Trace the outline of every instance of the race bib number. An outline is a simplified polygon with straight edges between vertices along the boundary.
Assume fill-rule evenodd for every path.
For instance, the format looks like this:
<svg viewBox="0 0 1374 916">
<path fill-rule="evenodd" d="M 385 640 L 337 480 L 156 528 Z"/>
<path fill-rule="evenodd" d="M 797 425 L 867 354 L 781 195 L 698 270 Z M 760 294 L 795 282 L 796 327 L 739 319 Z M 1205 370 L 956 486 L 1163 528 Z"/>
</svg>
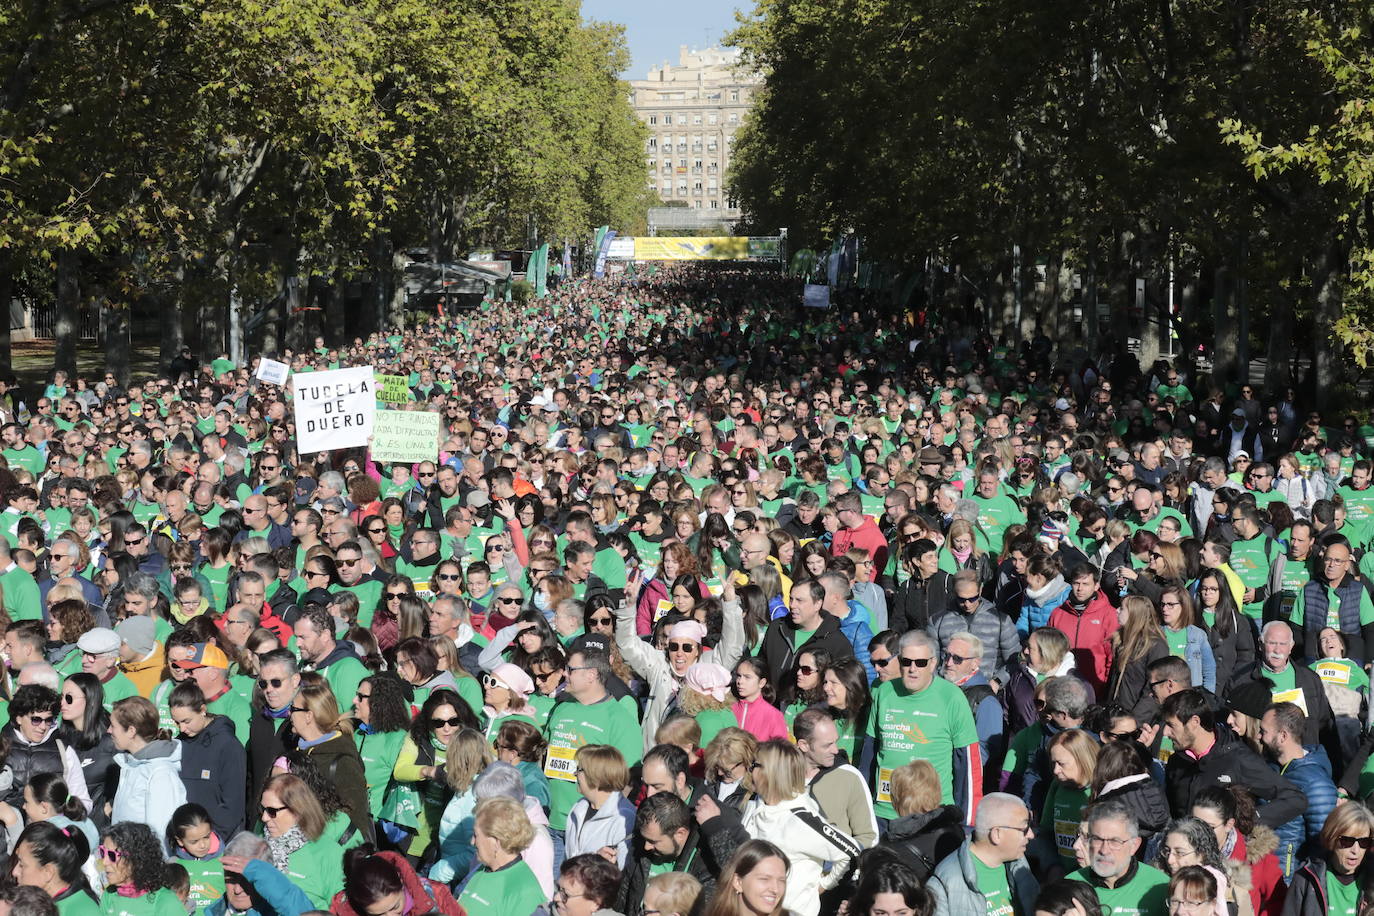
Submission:
<svg viewBox="0 0 1374 916">
<path fill-rule="evenodd" d="M 547 778 L 571 782 L 576 782 L 576 765 L 575 760 L 576 750 L 572 748 L 551 745 L 548 749 L 544 773 Z"/>
<path fill-rule="evenodd" d="M 893 772 L 893 768 L 880 768 L 878 784 L 877 801 L 883 803 L 891 803 L 891 777 Z"/>
<path fill-rule="evenodd" d="M 1304 714 L 1308 714 L 1308 709 L 1303 691 L 1299 688 L 1289 690 L 1274 692 L 1272 696 L 1272 703 L 1290 702 L 1297 705 L 1303 710 Z"/>
<path fill-rule="evenodd" d="M 1075 821 L 1055 819 L 1054 824 L 1056 843 L 1060 850 L 1067 853 L 1072 853 L 1074 844 L 1077 838 L 1079 827 L 1079 823 Z"/>
<path fill-rule="evenodd" d="M 1335 665 L 1318 665 L 1316 671 L 1321 679 L 1325 682 L 1337 685 L 1348 686 L 1350 679 L 1350 670 L 1347 666 Z"/>
</svg>

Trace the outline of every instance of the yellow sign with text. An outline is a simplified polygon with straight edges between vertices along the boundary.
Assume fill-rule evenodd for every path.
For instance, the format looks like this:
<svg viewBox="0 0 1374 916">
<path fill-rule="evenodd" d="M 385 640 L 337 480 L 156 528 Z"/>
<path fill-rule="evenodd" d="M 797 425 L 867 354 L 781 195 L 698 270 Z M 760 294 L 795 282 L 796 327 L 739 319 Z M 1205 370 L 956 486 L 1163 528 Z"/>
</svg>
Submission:
<svg viewBox="0 0 1374 916">
<path fill-rule="evenodd" d="M 650 237 L 635 237 L 634 242 L 634 260 L 742 260 L 749 257 L 749 237 Z"/>
</svg>

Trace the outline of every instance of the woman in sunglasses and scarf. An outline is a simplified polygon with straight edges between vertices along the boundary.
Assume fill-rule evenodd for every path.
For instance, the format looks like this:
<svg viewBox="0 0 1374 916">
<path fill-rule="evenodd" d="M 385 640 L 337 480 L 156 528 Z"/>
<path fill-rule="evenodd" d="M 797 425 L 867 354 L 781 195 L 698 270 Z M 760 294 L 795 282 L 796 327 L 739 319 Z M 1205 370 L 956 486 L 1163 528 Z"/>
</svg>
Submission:
<svg viewBox="0 0 1374 916">
<path fill-rule="evenodd" d="M 12 785 L 2 800 L 17 811 L 24 803 L 24 788 L 32 777 L 43 772 L 60 774 L 74 796 L 80 799 L 89 812 L 92 805 L 77 751 L 57 737 L 59 696 L 49 688 L 39 685 L 24 685 L 16 691 L 9 707 L 10 724 L 5 727 L 5 735 L 9 738 L 10 750 L 5 762 L 13 777 Z"/>
<path fill-rule="evenodd" d="M 1319 916 L 1367 912 L 1371 896 L 1369 851 L 1374 842 L 1374 813 L 1364 803 L 1349 800 L 1335 808 L 1328 816 L 1318 836 L 1319 850 L 1294 874 L 1288 890 L 1282 913 L 1293 916 Z"/>
</svg>

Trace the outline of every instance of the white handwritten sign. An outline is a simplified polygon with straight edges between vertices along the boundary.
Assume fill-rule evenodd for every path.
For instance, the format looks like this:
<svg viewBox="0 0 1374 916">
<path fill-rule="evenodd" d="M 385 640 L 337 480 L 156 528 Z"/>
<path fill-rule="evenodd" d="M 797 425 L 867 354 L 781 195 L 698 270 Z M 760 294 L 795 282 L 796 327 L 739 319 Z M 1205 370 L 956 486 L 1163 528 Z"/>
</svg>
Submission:
<svg viewBox="0 0 1374 916">
<path fill-rule="evenodd" d="M 440 415 L 432 412 L 383 409 L 375 412 L 371 453 L 375 461 L 413 463 L 437 458 L 439 450 Z"/>
<path fill-rule="evenodd" d="M 372 434 L 374 415 L 376 411 L 374 369 L 369 366 L 305 373 L 297 373 L 294 377 L 294 402 L 299 452 L 306 453 L 365 445 Z"/>
<path fill-rule="evenodd" d="M 262 356 L 259 361 L 255 377 L 260 381 L 279 386 L 284 385 L 289 373 L 289 366 L 285 363 Z"/>
</svg>

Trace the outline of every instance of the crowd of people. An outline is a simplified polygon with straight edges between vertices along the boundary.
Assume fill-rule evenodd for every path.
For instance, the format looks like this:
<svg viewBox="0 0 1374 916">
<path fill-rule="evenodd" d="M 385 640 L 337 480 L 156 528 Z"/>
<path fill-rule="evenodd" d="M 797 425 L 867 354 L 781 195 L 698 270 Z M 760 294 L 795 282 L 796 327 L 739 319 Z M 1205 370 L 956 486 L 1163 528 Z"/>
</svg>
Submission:
<svg viewBox="0 0 1374 916">
<path fill-rule="evenodd" d="M 801 309 L 794 282 L 762 269 L 686 266 L 643 272 L 633 281 L 569 280 L 532 305 L 493 302 L 392 333 L 286 356 L 294 374 L 355 365 L 409 378 L 408 409 L 439 413 L 443 434 L 433 460 L 378 465 L 368 447 L 299 454 L 290 393 L 225 358 L 134 383 L 57 375 L 36 399 L 0 384 L 0 599 L 4 665 L 0 742 L 0 906 L 31 916 L 293 916 L 320 911 L 345 916 L 780 916 L 1368 916 L 1374 820 L 1368 693 L 1373 642 L 1374 425 L 1299 408 L 1295 392 L 1218 385 L 1195 363 L 1140 364 L 1119 347 L 1093 353 L 1039 336 L 1013 347 L 936 313 Z"/>
</svg>

